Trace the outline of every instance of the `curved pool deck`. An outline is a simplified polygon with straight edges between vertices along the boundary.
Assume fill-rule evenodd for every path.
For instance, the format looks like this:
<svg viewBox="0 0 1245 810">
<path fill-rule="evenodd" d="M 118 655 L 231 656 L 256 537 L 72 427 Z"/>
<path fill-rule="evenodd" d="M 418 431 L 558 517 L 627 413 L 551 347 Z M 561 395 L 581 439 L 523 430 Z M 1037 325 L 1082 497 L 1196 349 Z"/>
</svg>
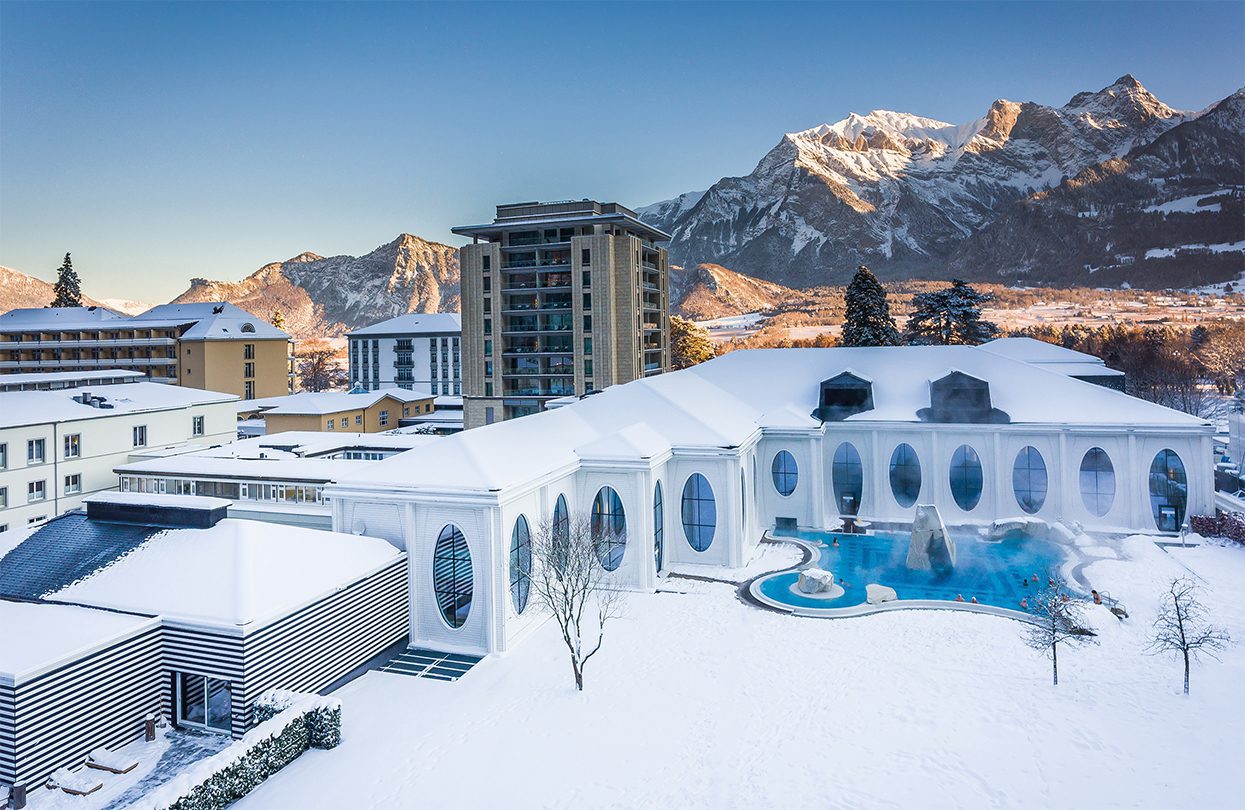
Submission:
<svg viewBox="0 0 1245 810">
<path fill-rule="evenodd" d="M 870 583 L 889 584 L 866 575 L 858 578 L 869 580 L 853 584 L 859 586 L 858 600 L 837 606 L 816 606 L 815 601 L 839 601 L 842 597 L 831 599 L 794 595 L 790 602 L 765 593 L 763 589 L 771 582 L 782 596 L 790 586 L 782 587 L 786 580 L 796 578 L 802 569 L 823 565 L 823 553 L 829 549 L 824 543 L 813 542 L 803 537 L 774 534 L 768 530 L 763 538 L 768 542 L 789 543 L 801 547 L 812 556 L 809 561 L 778 571 L 769 572 L 755 577 L 740 587 L 740 595 L 757 606 L 795 616 L 817 618 L 851 618 L 898 610 L 951 610 L 989 615 L 1029 622 L 1034 621 L 1034 616 L 1020 608 L 1018 599 L 1016 608 L 982 602 L 960 602 L 953 599 L 903 598 L 902 589 L 892 584 L 900 594 L 897 600 L 870 605 L 863 597 L 864 586 Z M 1069 583 L 1087 593 L 1089 588 L 1080 573 L 1085 563 L 1075 545 L 1054 540 L 1039 540 L 1062 553 L 1056 569 Z M 999 546 L 999 541 L 973 538 L 957 538 L 957 544 L 970 540 L 986 546 Z M 880 539 L 877 535 L 839 535 L 846 544 L 854 539 L 869 538 L 875 543 Z M 898 539 L 881 536 L 886 542 L 897 543 Z M 1044 574 L 1051 568 L 1044 568 L 1040 573 Z M 865 572 L 853 571 L 852 576 Z"/>
</svg>

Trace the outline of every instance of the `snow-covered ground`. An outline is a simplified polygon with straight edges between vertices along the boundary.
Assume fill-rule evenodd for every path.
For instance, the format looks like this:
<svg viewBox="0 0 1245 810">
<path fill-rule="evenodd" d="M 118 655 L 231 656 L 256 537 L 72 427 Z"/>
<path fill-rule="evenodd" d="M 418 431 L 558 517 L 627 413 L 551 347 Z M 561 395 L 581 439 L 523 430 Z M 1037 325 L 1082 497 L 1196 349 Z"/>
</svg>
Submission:
<svg viewBox="0 0 1245 810">
<path fill-rule="evenodd" d="M 486 660 L 457 684 L 373 672 L 338 692 L 344 704 L 344 743 L 333 751 L 310 751 L 244 800 L 239 808 L 422 807 L 947 807 L 1222 808 L 1239 806 L 1245 643 L 1194 670 L 1191 697 L 1182 697 L 1178 664 L 1142 653 L 1160 592 L 1170 578 L 1193 570 L 1209 582 L 1203 599 L 1235 637 L 1245 642 L 1245 549 L 1210 546 L 1165 552 L 1144 538 L 1132 538 L 1115 549 L 1123 559 L 1103 559 L 1086 568 L 1087 579 L 1126 604 L 1133 617 L 1121 624 L 1100 608 L 1093 613 L 1102 644 L 1061 652 L 1061 686 L 1051 687 L 1048 660 L 1024 646 L 1017 621 L 945 611 L 902 611 L 854 619 L 803 619 L 762 611 L 739 602 L 731 586 L 701 583 L 688 592 L 634 596 L 586 674 L 586 693 L 573 692 L 568 664 L 551 625 L 506 656 Z"/>
</svg>

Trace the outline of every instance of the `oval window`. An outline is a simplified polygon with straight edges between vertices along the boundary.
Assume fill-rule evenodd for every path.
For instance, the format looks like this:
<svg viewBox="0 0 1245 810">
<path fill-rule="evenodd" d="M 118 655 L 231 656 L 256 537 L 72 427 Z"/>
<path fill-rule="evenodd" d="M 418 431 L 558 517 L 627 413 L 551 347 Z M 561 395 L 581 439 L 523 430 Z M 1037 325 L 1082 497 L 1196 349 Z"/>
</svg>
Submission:
<svg viewBox="0 0 1245 810">
<path fill-rule="evenodd" d="M 1187 477 L 1183 463 L 1174 450 L 1164 449 L 1157 454 L 1152 463 L 1149 474 L 1149 490 L 1153 517 L 1159 530 L 1171 532 L 1178 531 L 1183 524 L 1187 503 Z"/>
<path fill-rule="evenodd" d="M 655 484 L 653 507 L 654 529 L 654 554 L 656 569 L 659 573 L 663 565 L 664 547 L 664 513 L 663 492 L 661 482 L 659 481 Z"/>
<path fill-rule="evenodd" d="M 1046 466 L 1040 452 L 1032 446 L 1026 446 L 1020 450 L 1014 463 L 1012 481 L 1014 495 L 1020 508 L 1028 514 L 1035 514 L 1043 507 L 1048 491 L 1048 475 Z"/>
<path fill-rule="evenodd" d="M 919 497 L 922 478 L 920 464 L 915 449 L 909 444 L 901 443 L 894 450 L 890 461 L 889 478 L 894 497 L 899 506 L 906 508 L 913 506 Z"/>
<path fill-rule="evenodd" d="M 447 524 L 441 531 L 434 548 L 433 571 L 433 590 L 443 619 L 452 628 L 462 627 L 469 615 L 473 596 L 473 575 L 471 555 L 464 535 L 455 524 Z"/>
<path fill-rule="evenodd" d="M 624 556 L 627 537 L 625 515 L 621 501 L 615 490 L 607 486 L 599 490 L 593 504 L 591 522 L 593 540 L 599 561 L 606 570 L 613 571 L 619 567 Z"/>
<path fill-rule="evenodd" d="M 1081 462 L 1079 477 L 1081 495 L 1086 508 L 1092 514 L 1098 517 L 1103 517 L 1109 512 L 1115 495 L 1115 476 L 1112 463 L 1106 451 L 1098 447 L 1088 450 Z"/>
<path fill-rule="evenodd" d="M 950 468 L 950 484 L 954 501 L 964 511 L 971 511 L 979 504 L 983 488 L 983 472 L 978 453 L 970 445 L 962 445 L 953 452 Z"/>
<path fill-rule="evenodd" d="M 833 488 L 840 515 L 858 515 L 863 491 L 863 473 L 860 455 L 853 445 L 845 442 L 838 447 L 833 458 L 832 469 Z"/>
<path fill-rule="evenodd" d="M 694 550 L 702 552 L 708 549 L 712 542 L 716 527 L 716 506 L 713 492 L 706 478 L 701 473 L 693 473 L 688 479 L 682 492 L 681 515 L 683 528 L 689 543 Z"/>
<path fill-rule="evenodd" d="M 774 485 L 779 494 L 785 497 L 790 496 L 796 488 L 798 477 L 798 467 L 792 454 L 786 450 L 781 450 L 774 456 L 771 467 L 772 475 Z"/>
<path fill-rule="evenodd" d="M 519 615 L 523 613 L 529 598 L 532 566 L 532 549 L 529 525 L 524 515 L 519 515 L 513 528 L 510 549 L 510 587 L 514 608 Z"/>
</svg>

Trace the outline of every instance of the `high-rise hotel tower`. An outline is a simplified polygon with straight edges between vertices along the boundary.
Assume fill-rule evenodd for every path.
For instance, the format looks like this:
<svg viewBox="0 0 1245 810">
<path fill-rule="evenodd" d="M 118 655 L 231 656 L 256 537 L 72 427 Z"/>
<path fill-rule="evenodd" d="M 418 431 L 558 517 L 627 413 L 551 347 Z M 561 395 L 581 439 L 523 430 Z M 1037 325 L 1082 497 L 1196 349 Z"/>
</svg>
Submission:
<svg viewBox="0 0 1245 810">
<path fill-rule="evenodd" d="M 634 212 L 618 204 L 583 201 L 498 205 L 492 224 L 457 227 L 452 232 L 474 240 L 460 248 L 464 419 L 467 428 L 537 412 L 551 399 L 579 395 L 670 369 L 668 252 L 658 245 L 669 240 L 669 235 L 642 222 Z"/>
</svg>

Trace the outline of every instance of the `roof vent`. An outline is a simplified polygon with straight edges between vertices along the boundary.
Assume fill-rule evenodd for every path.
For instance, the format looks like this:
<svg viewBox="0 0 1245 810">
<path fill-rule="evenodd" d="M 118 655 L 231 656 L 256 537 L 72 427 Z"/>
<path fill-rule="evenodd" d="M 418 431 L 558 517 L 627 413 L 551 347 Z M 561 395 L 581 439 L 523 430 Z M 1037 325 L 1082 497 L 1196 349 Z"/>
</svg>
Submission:
<svg viewBox="0 0 1245 810">
<path fill-rule="evenodd" d="M 223 313 L 224 308 L 223 304 L 216 306 L 214 306 L 212 310 L 212 314 L 219 314 Z"/>
<path fill-rule="evenodd" d="M 841 421 L 850 416 L 874 409 L 872 382 L 849 371 L 845 371 L 822 382 L 820 386 L 819 406 L 812 415 L 822 421 Z"/>
<path fill-rule="evenodd" d="M 105 492 L 91 496 L 86 500 L 87 516 L 90 520 L 117 523 L 136 524 L 164 528 L 210 528 L 227 516 L 229 501 L 217 498 L 135 493 Z"/>
<path fill-rule="evenodd" d="M 917 413 L 918 418 L 925 422 L 944 423 L 1005 424 L 1010 422 L 1009 414 L 992 406 L 989 384 L 986 380 L 973 377 L 960 371 L 952 371 L 942 377 L 930 382 L 930 407 L 921 409 Z"/>
</svg>

